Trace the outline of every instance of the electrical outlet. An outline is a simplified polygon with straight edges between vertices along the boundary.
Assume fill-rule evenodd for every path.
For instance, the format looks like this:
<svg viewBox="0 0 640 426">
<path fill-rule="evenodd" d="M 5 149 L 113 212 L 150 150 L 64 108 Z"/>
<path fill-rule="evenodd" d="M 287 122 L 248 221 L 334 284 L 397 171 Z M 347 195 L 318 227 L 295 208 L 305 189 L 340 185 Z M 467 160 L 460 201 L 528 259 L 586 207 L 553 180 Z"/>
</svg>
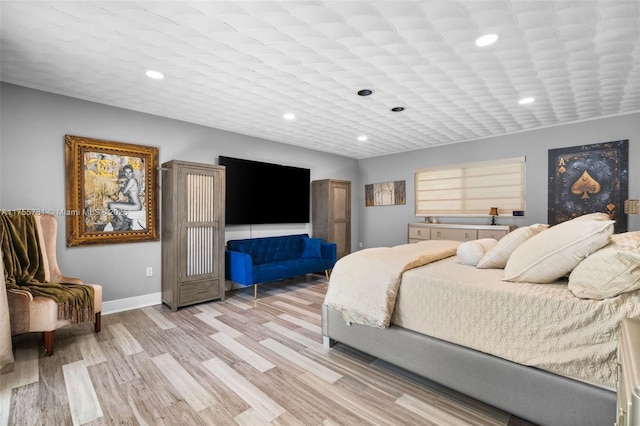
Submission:
<svg viewBox="0 0 640 426">
<path fill-rule="evenodd" d="M 146 270 L 146 276 L 149 277 L 153 276 L 153 271 L 152 267 L 147 267 Z"/>
<path fill-rule="evenodd" d="M 358 246 L 359 244 L 359 248 L 363 248 L 363 243 L 361 242 L 359 242 Z"/>
</svg>

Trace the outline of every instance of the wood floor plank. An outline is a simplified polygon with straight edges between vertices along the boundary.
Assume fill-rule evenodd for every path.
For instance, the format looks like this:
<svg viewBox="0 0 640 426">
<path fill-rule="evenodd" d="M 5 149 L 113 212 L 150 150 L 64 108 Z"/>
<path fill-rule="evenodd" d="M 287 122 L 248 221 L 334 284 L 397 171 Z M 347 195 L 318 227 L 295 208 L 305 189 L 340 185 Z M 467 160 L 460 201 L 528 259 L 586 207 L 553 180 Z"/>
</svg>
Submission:
<svg viewBox="0 0 640 426">
<path fill-rule="evenodd" d="M 312 374 L 308 372 L 296 378 L 309 386 L 320 390 L 324 397 L 331 400 L 336 405 L 338 405 L 352 412 L 366 424 L 376 424 L 394 426 L 401 423 L 397 423 L 386 416 L 384 409 L 380 407 L 377 403 L 367 403 L 362 394 L 341 387 L 333 386 L 321 380 Z"/>
<path fill-rule="evenodd" d="M 217 358 L 213 358 L 203 363 L 210 371 L 214 375 L 231 389 L 242 399 L 248 403 L 253 408 L 260 419 L 269 422 L 281 415 L 285 413 L 285 409 L 273 400 L 266 394 L 226 364 Z"/>
<path fill-rule="evenodd" d="M 321 345 L 321 308 L 328 284 L 316 275 L 260 285 L 258 300 L 253 301 L 253 288 L 229 291 L 224 301 L 213 301 L 182 308 L 175 312 L 163 304 L 103 316 L 103 331 L 95 334 L 89 322 L 56 331 L 56 351 L 52 357 L 43 357 L 42 335 L 34 333 L 13 338 L 16 362 L 0 370 L 0 425 L 64 425 L 83 422 L 89 426 L 118 425 L 262 425 L 422 425 L 443 425 L 460 421 L 476 426 L 515 425 L 533 426 L 522 420 L 341 344 L 328 349 Z M 72 405 L 84 400 L 75 389 L 68 393 L 68 382 L 93 386 L 102 415 L 92 419 Z"/>
<path fill-rule="evenodd" d="M 427 404 L 407 394 L 405 394 L 396 400 L 396 403 L 419 415 L 425 419 L 435 424 L 445 424 L 453 426 L 469 426 L 473 424 L 438 408 L 430 404 Z"/>
<path fill-rule="evenodd" d="M 201 411 L 214 404 L 215 400 L 170 354 L 164 354 L 151 358 L 160 371 L 163 373 L 167 380 L 195 411 Z"/>
<path fill-rule="evenodd" d="M 8 385 L 3 381 L 0 385 L 0 426 L 4 426 L 9 424 L 9 421 L 11 409 L 12 393 L 13 387 Z M 2 380 L 6 380 L 4 376 Z"/>
<path fill-rule="evenodd" d="M 313 374 L 329 383 L 333 383 L 339 380 L 344 376 L 306 357 L 271 338 L 269 338 L 259 342 L 263 345 L 284 358 L 301 368 Z"/>
<path fill-rule="evenodd" d="M 220 316 L 223 315 L 220 311 L 212 306 L 212 304 L 202 303 L 204 304 L 199 304 L 194 306 L 195 308 L 208 315 L 215 318 Z"/>
<path fill-rule="evenodd" d="M 101 407 L 86 365 L 84 361 L 77 361 L 73 363 L 62 365 L 67 390 L 67 394 L 73 422 L 74 425 L 81 425 L 103 416 L 103 412 Z"/>
<path fill-rule="evenodd" d="M 284 299 L 294 303 L 297 304 L 308 306 L 313 304 L 313 302 L 299 297 L 294 295 L 289 292 L 284 291 L 281 293 L 277 295 L 282 299 Z"/>
<path fill-rule="evenodd" d="M 240 358 L 259 371 L 264 372 L 272 368 L 275 368 L 275 365 L 255 352 L 240 343 L 224 332 L 220 332 L 210 336 L 213 339 Z"/>
<path fill-rule="evenodd" d="M 228 335 L 232 337 L 239 337 L 243 334 L 221 321 L 214 317 L 213 317 L 206 313 L 202 313 L 194 316 L 204 322 L 215 329 L 220 332 L 224 332 Z"/>
<path fill-rule="evenodd" d="M 270 321 L 262 325 L 281 335 L 308 348 L 323 353 L 327 353 L 330 349 L 325 347 L 321 342 L 315 341 L 303 335 L 281 325 L 273 321 Z"/>
<path fill-rule="evenodd" d="M 321 336 L 322 331 L 320 326 L 313 324 L 302 318 L 295 317 L 291 315 L 287 314 L 282 314 L 277 317 L 286 321 L 308 330 L 314 333 L 318 336 Z"/>
<path fill-rule="evenodd" d="M 299 313 L 305 316 L 310 317 L 318 321 L 321 321 L 321 316 L 319 312 L 314 312 L 306 307 L 303 308 L 292 304 L 280 301 L 274 301 L 273 305 L 278 307 L 283 308 L 288 311 L 293 311 L 291 312 Z"/>
<path fill-rule="evenodd" d="M 77 337 L 77 342 L 84 361 L 87 366 L 93 365 L 107 361 L 107 360 L 96 338 L 96 334 L 92 332 L 80 334 Z"/>
<path fill-rule="evenodd" d="M 123 323 L 117 323 L 108 326 L 108 328 L 114 337 L 115 341 L 121 349 L 125 355 L 131 355 L 143 351 L 142 347 L 125 326 Z M 131 325 L 133 326 L 133 322 Z"/>
<path fill-rule="evenodd" d="M 176 327 L 176 325 L 165 317 L 156 307 L 150 306 L 152 307 L 141 308 L 142 312 L 146 315 L 159 327 L 163 330 L 167 330 Z"/>
<path fill-rule="evenodd" d="M 227 409 L 228 406 L 227 401 L 223 400 L 221 402 L 217 402 L 211 406 L 205 409 L 198 412 L 198 415 L 203 422 L 207 425 L 224 426 L 236 426 L 237 424 L 233 417 L 232 417 Z"/>
<path fill-rule="evenodd" d="M 0 420 L 0 425 L 38 424 L 39 420 L 42 416 L 41 408 L 38 400 L 39 392 L 39 387 L 38 382 L 15 388 L 9 392 L 9 396 L 13 393 L 13 404 L 8 406 L 6 414 L 7 416 L 4 420 Z M 4 418 L 4 413 L 0 413 L 0 419 Z M 71 417 L 69 412 L 68 418 L 70 423 Z"/>
</svg>

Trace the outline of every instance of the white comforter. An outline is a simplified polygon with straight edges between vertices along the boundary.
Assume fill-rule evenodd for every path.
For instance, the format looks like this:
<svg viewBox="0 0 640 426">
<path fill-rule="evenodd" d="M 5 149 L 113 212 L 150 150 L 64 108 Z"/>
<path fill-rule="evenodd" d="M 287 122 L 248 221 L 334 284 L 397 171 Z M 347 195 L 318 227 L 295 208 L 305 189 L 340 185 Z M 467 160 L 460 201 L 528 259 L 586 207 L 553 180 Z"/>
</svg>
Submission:
<svg viewBox="0 0 640 426">
<path fill-rule="evenodd" d="M 360 250 L 340 259 L 334 266 L 325 300 L 325 304 L 339 311 L 345 321 L 381 328 L 389 327 L 402 275 L 407 270 L 455 255 L 460 242 L 443 240 L 429 240 L 421 242 L 390 247 L 382 247 Z"/>
</svg>

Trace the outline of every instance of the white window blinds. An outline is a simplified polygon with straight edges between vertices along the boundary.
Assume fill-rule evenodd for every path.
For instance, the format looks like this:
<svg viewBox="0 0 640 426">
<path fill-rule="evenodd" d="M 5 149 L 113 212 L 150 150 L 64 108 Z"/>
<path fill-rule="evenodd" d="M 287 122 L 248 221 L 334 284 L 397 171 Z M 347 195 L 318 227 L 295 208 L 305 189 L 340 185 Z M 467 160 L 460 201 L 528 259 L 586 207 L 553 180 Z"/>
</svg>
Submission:
<svg viewBox="0 0 640 426">
<path fill-rule="evenodd" d="M 514 210 L 525 210 L 525 156 L 504 159 L 433 168 L 418 169 L 414 172 L 415 208 L 415 216 L 453 216 L 488 215 L 491 207 L 498 207 L 499 215 L 511 215 Z"/>
</svg>

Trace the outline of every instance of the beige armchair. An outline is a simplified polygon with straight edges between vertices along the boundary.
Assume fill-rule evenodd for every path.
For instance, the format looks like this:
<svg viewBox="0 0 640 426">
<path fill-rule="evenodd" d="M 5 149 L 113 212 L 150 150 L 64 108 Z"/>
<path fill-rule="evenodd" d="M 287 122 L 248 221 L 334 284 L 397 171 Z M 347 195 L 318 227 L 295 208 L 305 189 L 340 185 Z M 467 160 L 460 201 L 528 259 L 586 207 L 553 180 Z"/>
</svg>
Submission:
<svg viewBox="0 0 640 426">
<path fill-rule="evenodd" d="M 70 320 L 62 320 L 58 318 L 58 305 L 54 300 L 44 297 L 35 297 L 26 290 L 16 289 L 7 289 L 7 296 L 12 336 L 30 332 L 44 332 L 45 356 L 53 355 L 55 340 L 55 330 L 70 324 Z M 45 214 L 35 216 L 44 265 L 46 282 L 55 282 L 67 284 L 84 284 L 79 278 L 71 278 L 63 276 L 57 264 L 56 249 L 57 219 L 53 216 Z M 94 332 L 99 332 L 101 328 L 102 286 L 95 284 L 87 284 L 94 288 Z"/>
</svg>

